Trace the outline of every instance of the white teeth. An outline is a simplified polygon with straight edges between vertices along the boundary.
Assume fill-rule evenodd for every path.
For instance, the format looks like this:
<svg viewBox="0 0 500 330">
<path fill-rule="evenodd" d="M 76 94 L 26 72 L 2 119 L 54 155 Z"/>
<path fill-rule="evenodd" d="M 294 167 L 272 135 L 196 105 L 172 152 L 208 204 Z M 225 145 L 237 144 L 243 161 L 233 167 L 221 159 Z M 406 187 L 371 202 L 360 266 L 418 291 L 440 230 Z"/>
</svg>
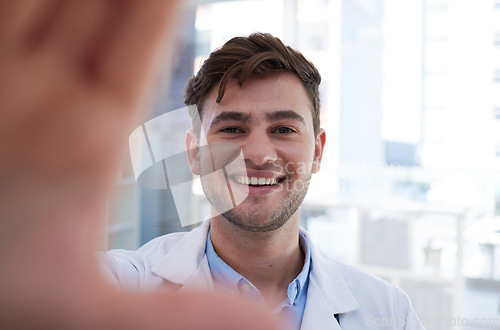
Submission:
<svg viewBox="0 0 500 330">
<path fill-rule="evenodd" d="M 238 177 L 234 177 L 234 179 L 237 183 L 241 184 L 250 185 L 263 185 L 261 186 L 268 185 L 274 185 L 277 183 L 277 179 L 275 178 L 252 177 L 242 176 L 236 176 Z"/>
</svg>

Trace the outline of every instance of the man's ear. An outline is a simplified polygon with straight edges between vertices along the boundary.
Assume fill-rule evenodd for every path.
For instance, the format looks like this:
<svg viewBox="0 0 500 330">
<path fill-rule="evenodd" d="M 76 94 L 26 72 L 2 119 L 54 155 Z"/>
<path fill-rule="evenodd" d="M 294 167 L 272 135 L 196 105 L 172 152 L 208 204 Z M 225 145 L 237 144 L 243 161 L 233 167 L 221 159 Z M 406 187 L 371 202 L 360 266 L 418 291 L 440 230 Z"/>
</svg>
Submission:
<svg viewBox="0 0 500 330">
<path fill-rule="evenodd" d="M 325 144 L 326 142 L 326 135 L 325 130 L 321 128 L 319 133 L 317 137 L 316 136 L 315 147 L 313 163 L 312 172 L 315 173 L 319 172 L 322 158 Z"/>
<path fill-rule="evenodd" d="M 185 139 L 186 147 L 186 151 L 191 172 L 195 175 L 200 175 L 200 170 L 199 163 L 200 165 L 199 156 L 199 145 L 198 138 L 193 130 L 194 129 L 189 129 L 186 134 L 186 141 Z"/>
</svg>

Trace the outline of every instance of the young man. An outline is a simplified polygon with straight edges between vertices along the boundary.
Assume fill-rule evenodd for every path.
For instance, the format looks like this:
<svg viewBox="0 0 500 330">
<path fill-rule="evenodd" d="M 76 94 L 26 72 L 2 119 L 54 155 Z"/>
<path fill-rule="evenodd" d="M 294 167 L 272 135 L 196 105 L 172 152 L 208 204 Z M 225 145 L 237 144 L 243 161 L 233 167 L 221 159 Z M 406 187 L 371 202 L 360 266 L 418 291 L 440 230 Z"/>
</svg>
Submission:
<svg viewBox="0 0 500 330">
<path fill-rule="evenodd" d="M 112 189 L 129 135 L 144 104 L 176 13 L 177 0 L 98 0 L 94 1 L 66 0 L 37 0 L 33 1 L 0 1 L 0 264 L 0 329 L 277 329 L 268 313 L 240 300 L 211 293 L 193 292 L 175 295 L 162 293 L 132 294 L 119 290 L 102 276 L 95 253 L 100 242 L 95 233 L 105 222 L 106 201 Z"/>
<path fill-rule="evenodd" d="M 154 239 L 135 252 L 111 251 L 106 258 L 110 269 L 123 286 L 139 289 L 166 288 L 173 291 L 194 288 L 214 289 L 260 303 L 284 320 L 288 329 L 360 329 L 373 328 L 410 329 L 419 328 L 417 318 L 406 295 L 402 291 L 379 279 L 329 259 L 316 250 L 309 236 L 299 225 L 299 208 L 305 196 L 312 174 L 319 171 L 326 139 L 325 131 L 320 128 L 320 107 L 318 87 L 321 79 L 317 69 L 300 54 L 269 34 L 257 34 L 231 39 L 221 48 L 213 52 L 187 86 L 186 105 L 196 105 L 192 118 L 200 117 L 200 122 L 194 120 L 186 139 L 189 163 L 193 173 L 201 176 L 204 193 L 211 204 L 211 218 L 191 232 L 171 234 Z M 222 159 L 230 158 L 210 147 L 218 144 L 237 145 L 244 159 L 240 166 L 232 166 Z M 209 175 L 223 167 L 223 175 Z M 247 196 L 237 204 L 238 196 Z"/>
</svg>

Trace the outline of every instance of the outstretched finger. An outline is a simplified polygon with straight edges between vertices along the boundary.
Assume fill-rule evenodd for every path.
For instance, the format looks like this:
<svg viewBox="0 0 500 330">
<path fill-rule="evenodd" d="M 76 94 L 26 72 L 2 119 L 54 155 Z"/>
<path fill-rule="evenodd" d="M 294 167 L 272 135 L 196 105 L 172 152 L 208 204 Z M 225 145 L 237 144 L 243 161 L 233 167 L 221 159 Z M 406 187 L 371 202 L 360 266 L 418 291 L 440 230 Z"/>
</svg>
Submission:
<svg viewBox="0 0 500 330">
<path fill-rule="evenodd" d="M 115 307 L 107 316 L 114 316 L 113 319 L 122 321 L 129 329 L 180 329 L 193 330 L 197 329 L 212 330 L 230 329 L 247 330 L 259 329 L 264 330 L 278 330 L 283 329 L 279 321 L 262 308 L 250 302 L 233 297 L 223 296 L 213 292 L 190 291 L 178 294 L 159 294 L 137 295 L 128 299 L 123 293 L 111 296 L 114 300 L 119 297 L 119 301 L 107 304 Z M 127 312 L 132 309 L 133 313 Z"/>
</svg>

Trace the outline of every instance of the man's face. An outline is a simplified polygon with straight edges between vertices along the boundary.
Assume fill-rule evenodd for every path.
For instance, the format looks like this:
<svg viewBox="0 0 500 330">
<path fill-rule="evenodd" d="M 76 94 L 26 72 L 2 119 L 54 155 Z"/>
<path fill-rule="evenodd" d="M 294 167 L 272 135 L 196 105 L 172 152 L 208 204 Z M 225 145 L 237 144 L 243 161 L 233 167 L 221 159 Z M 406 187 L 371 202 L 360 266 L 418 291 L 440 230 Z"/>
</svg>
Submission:
<svg viewBox="0 0 500 330">
<path fill-rule="evenodd" d="M 221 103 L 216 103 L 217 88 L 212 89 L 206 99 L 202 113 L 202 128 L 201 143 L 210 146 L 229 144 L 237 145 L 241 150 L 244 161 L 234 162 L 226 166 L 224 175 L 214 176 L 205 175 L 213 172 L 213 160 L 228 158 L 217 154 L 216 148 L 206 149 L 200 149 L 198 157 L 200 174 L 204 192 L 213 207 L 229 221 L 243 229 L 262 232 L 274 230 L 280 227 L 296 213 L 305 196 L 312 174 L 318 171 L 326 136 L 323 131 L 315 138 L 313 128 L 311 101 L 299 79 L 288 72 L 262 77 L 257 76 L 248 78 L 241 88 L 235 80 L 229 82 Z M 248 195 L 244 201 L 232 208 L 235 198 L 229 198 L 227 194 L 221 193 L 229 190 L 232 196 Z"/>
</svg>

